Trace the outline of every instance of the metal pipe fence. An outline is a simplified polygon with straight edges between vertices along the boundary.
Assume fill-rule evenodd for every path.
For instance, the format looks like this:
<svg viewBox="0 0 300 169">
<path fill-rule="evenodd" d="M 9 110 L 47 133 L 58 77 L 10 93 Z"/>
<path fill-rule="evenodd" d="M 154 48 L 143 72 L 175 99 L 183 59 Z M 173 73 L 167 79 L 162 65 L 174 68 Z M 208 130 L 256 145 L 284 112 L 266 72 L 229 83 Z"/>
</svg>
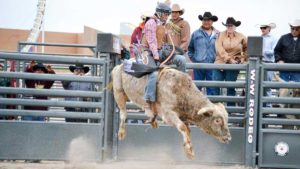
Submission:
<svg viewBox="0 0 300 169">
<path fill-rule="evenodd" d="M 11 60 L 26 61 L 33 60 L 58 64 L 74 64 L 79 63 L 92 65 L 96 65 L 98 70 L 102 73 L 97 76 L 83 76 L 81 77 L 70 74 L 36 74 L 23 72 L 22 70 L 25 65 L 19 62 L 17 72 L 13 72 L 1 71 L 0 74 L 2 78 L 13 79 L 20 79 L 16 81 L 20 84 L 17 88 L 11 87 L 0 87 L 0 94 L 5 95 L 15 95 L 15 98 L 0 98 L 1 105 L 6 106 L 16 106 L 16 111 L 8 109 L 2 109 L 0 115 L 8 116 L 9 113 L 14 116 L 23 116 L 27 113 L 34 116 L 43 116 L 54 115 L 58 117 L 57 111 L 52 111 L 52 107 L 59 107 L 62 113 L 64 108 L 76 108 L 77 112 L 75 116 L 85 115 L 79 112 L 85 109 L 85 112 L 93 112 L 99 114 L 104 113 L 104 88 L 105 82 L 104 75 L 105 71 L 104 66 L 108 63 L 106 58 L 98 59 L 100 58 L 83 57 L 63 56 L 36 54 L 27 54 L 7 52 L 0 52 L 0 58 L 5 61 L 9 59 Z M 95 88 L 90 91 L 78 91 L 51 89 L 40 89 L 24 88 L 24 79 L 37 80 L 66 81 L 72 81 L 92 83 Z M 48 114 L 43 111 L 31 111 L 23 110 L 23 106 L 40 106 L 49 107 Z M 43 100 L 35 99 L 35 96 L 48 96 L 52 98 L 48 100 Z M 65 98 L 67 97 L 79 98 L 77 101 L 64 101 L 60 98 Z M 78 45 L 74 45 L 78 47 L 92 47 L 94 46 Z M 90 98 L 89 101 L 82 101 L 82 98 Z M 64 47 L 69 47 L 75 46 L 65 44 Z M 97 115 L 93 115 L 98 118 L 104 116 Z M 49 46 L 56 45 L 58 44 L 49 44 Z M 67 115 L 72 116 L 68 111 Z M 64 113 L 58 116 L 63 117 Z M 40 46 L 44 44 L 36 44 Z M 82 118 L 90 118 L 86 117 L 82 116 Z"/>
<path fill-rule="evenodd" d="M 104 65 L 107 61 L 107 60 L 103 58 L 103 59 L 87 57 L 77 57 L 67 56 L 57 55 L 59 56 L 53 55 L 49 56 L 51 55 L 34 54 L 30 54 L 11 52 L 0 52 L 0 58 L 4 59 L 15 60 L 29 61 L 33 60 L 38 61 L 50 63 L 70 64 L 82 63 L 80 64 L 97 65 Z"/>
<path fill-rule="evenodd" d="M 87 119 L 98 119 L 98 120 L 102 119 L 104 115 L 102 114 L 90 112 L 77 112 L 67 111 L 69 112 L 61 111 L 54 111 L 48 110 L 50 111 L 36 110 L 25 110 L 7 109 L 0 109 L 1 115 L 4 116 L 34 116 L 49 117 L 68 118 Z"/>
<path fill-rule="evenodd" d="M 295 158 L 300 150 L 299 142 L 297 141 L 300 137 L 300 97 L 293 97 L 291 92 L 295 89 L 300 89 L 300 82 L 284 82 L 266 81 L 266 75 L 268 71 L 283 71 L 300 72 L 299 64 L 293 64 L 287 63 L 283 64 L 267 63 L 260 63 L 261 69 L 260 74 L 261 78 L 260 93 L 259 120 L 258 131 L 258 149 L 257 151 L 259 155 L 257 164 L 261 167 L 288 168 L 298 168 L 300 164 L 299 159 Z M 271 97 L 267 95 L 267 90 L 271 90 L 278 90 L 277 95 Z M 287 91 L 285 96 L 278 96 L 282 92 L 278 92 L 283 89 Z"/>
<path fill-rule="evenodd" d="M 103 90 L 102 92 L 84 91 L 76 91 L 65 90 L 45 89 L 41 89 L 23 88 L 15 88 L 5 87 L 1 87 L 0 89 L 0 93 L 3 94 L 15 94 L 32 95 L 36 96 L 37 95 L 45 95 L 53 97 L 53 96 L 58 97 L 85 97 L 98 98 L 102 98 L 103 96 Z"/>
<path fill-rule="evenodd" d="M 20 42 L 18 45 L 18 52 L 0 52 L 0 60 L 4 65 L 4 71 L 0 71 L 0 78 L 7 79 L 18 84 L 14 87 L 5 86 L 0 88 L 0 126 L 1 130 L 0 135 L 0 145 L 8 145 L 13 142 L 14 146 L 0 146 L 0 159 L 15 160 L 68 160 L 68 150 L 74 140 L 80 138 L 84 138 L 94 150 L 94 155 L 89 157 L 89 160 L 100 161 L 104 158 L 109 158 L 105 153 L 110 151 L 109 142 L 110 129 L 108 128 L 110 121 L 104 118 L 111 114 L 115 114 L 109 108 L 111 100 L 109 95 L 105 88 L 109 81 L 109 72 L 115 64 L 111 61 L 112 55 L 100 52 L 95 45 L 66 44 L 54 43 L 34 43 Z M 26 45 L 64 47 L 89 48 L 95 55 L 76 55 L 64 54 L 42 53 L 21 53 L 21 48 Z M 45 74 L 25 73 L 25 66 L 32 60 L 46 64 L 53 64 L 52 69 L 56 70 L 56 74 Z M 80 77 L 65 73 L 69 64 L 83 64 L 89 66 L 90 70 L 90 75 Z M 90 83 L 92 86 L 90 91 L 82 91 L 62 90 L 61 81 Z M 26 88 L 25 83 L 25 79 L 34 80 L 50 80 L 55 82 L 51 89 L 40 89 Z M 26 116 L 35 117 L 45 117 L 43 121 L 35 121 L 22 119 Z M 64 98 L 76 98 L 73 100 L 64 100 Z M 6 117 L 13 117 L 13 120 L 7 120 Z M 39 106 L 44 110 L 37 110 Z M 97 44 L 101 41 L 98 37 Z M 42 95 L 46 100 L 41 100 Z M 14 72 L 9 72 L 10 68 Z"/>
</svg>

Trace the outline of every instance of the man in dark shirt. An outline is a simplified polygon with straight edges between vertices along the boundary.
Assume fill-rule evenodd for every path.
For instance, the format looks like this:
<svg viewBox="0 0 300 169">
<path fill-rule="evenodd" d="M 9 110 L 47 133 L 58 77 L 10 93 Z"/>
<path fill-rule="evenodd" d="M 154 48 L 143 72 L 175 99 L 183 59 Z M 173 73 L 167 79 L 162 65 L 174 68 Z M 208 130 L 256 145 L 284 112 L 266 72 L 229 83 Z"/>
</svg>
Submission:
<svg viewBox="0 0 300 169">
<path fill-rule="evenodd" d="M 274 50 L 275 57 L 275 61 L 278 63 L 300 63 L 300 19 L 296 19 L 293 23 L 290 23 L 291 33 L 286 34 L 282 36 L 281 37 L 278 42 Z M 288 81 L 294 81 L 299 82 L 300 80 L 300 72 L 298 71 L 280 71 L 280 76 L 283 80 Z"/>
</svg>

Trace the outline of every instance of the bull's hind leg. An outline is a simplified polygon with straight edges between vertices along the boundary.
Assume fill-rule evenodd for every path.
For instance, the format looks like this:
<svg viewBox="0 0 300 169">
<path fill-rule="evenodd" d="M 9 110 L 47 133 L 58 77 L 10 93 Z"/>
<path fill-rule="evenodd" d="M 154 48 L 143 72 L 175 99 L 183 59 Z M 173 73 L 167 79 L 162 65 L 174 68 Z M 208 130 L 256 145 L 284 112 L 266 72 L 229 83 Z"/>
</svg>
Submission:
<svg viewBox="0 0 300 169">
<path fill-rule="evenodd" d="M 164 113 L 164 115 L 162 117 L 163 121 L 164 121 L 169 124 L 171 124 L 176 127 L 178 131 L 182 134 L 183 138 L 184 144 L 183 144 L 186 155 L 189 159 L 193 159 L 194 157 L 194 153 L 191 142 L 190 135 L 190 131 L 189 127 L 180 120 L 176 112 L 167 112 L 169 113 Z"/>
<path fill-rule="evenodd" d="M 119 127 L 118 136 L 119 140 L 123 140 L 125 138 L 126 134 L 125 126 L 125 122 L 127 115 L 126 107 L 126 103 L 128 99 L 127 95 L 123 92 L 125 91 L 114 91 L 114 96 L 117 104 L 120 110 L 120 118 Z"/>
</svg>

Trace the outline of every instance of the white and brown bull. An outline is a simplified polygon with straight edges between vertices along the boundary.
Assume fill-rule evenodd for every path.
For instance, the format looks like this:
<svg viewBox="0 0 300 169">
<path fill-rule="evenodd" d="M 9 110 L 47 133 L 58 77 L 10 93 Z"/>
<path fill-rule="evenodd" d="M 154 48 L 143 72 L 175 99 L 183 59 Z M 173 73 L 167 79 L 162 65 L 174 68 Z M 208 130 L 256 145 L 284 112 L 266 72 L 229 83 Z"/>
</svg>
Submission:
<svg viewBox="0 0 300 169">
<path fill-rule="evenodd" d="M 169 124 L 177 128 L 180 133 L 182 134 L 184 143 L 184 149 L 188 158 L 192 159 L 194 156 L 190 136 L 190 130 L 189 125 L 195 125 L 208 134 L 214 137 L 223 143 L 227 143 L 232 139 L 228 127 L 228 114 L 223 104 L 219 103 L 214 104 L 205 96 L 200 92 L 188 75 L 174 69 L 164 68 L 159 71 L 157 85 L 157 98 L 153 109 L 145 108 L 147 104 L 143 98 L 145 86 L 147 82 L 147 76 L 140 78 L 136 78 L 128 74 L 123 71 L 123 65 L 118 65 L 112 70 L 113 90 L 115 100 L 120 110 L 120 122 L 118 134 L 119 139 L 122 140 L 126 137 L 125 122 L 127 114 L 126 109 L 126 102 L 130 100 L 140 107 L 145 109 L 146 115 L 153 119 L 155 113 L 151 110 L 157 110 L 157 113 L 165 123 Z M 152 121 L 152 127 L 157 125 L 156 121 Z"/>
</svg>

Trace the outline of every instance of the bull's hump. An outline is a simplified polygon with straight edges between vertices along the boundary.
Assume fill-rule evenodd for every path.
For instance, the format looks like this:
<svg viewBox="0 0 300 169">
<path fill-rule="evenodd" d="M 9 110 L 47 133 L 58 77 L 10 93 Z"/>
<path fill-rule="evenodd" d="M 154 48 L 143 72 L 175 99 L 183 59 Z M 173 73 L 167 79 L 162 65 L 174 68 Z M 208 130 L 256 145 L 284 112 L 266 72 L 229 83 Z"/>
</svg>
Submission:
<svg viewBox="0 0 300 169">
<path fill-rule="evenodd" d="M 159 81 L 160 85 L 165 86 L 172 90 L 173 93 L 177 95 L 181 92 L 184 92 L 191 89 L 193 84 L 192 80 L 189 78 L 188 74 L 180 72 L 180 71 L 173 69 L 168 69 L 163 72 Z"/>
</svg>

